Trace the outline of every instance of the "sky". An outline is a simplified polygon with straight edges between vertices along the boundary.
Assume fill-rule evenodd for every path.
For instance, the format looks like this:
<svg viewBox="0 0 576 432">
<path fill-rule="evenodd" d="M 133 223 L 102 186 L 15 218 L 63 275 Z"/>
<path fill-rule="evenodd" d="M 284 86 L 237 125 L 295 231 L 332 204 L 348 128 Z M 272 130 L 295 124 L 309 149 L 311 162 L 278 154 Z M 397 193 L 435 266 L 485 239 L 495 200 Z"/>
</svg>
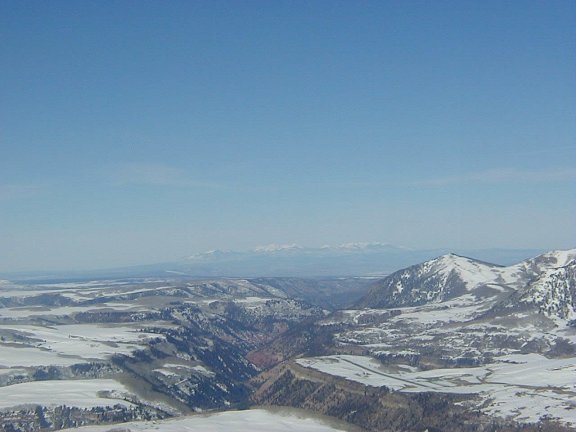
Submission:
<svg viewBox="0 0 576 432">
<path fill-rule="evenodd" d="M 245 250 L 268 243 L 295 243 L 310 247 L 359 241 L 378 241 L 411 248 L 523 248 L 558 249 L 576 247 L 576 1 L 518 1 L 341 1 L 173 0 L 63 1 L 1 0 L 0 5 L 0 271 L 89 269 L 169 261 L 209 249 Z"/>
</svg>

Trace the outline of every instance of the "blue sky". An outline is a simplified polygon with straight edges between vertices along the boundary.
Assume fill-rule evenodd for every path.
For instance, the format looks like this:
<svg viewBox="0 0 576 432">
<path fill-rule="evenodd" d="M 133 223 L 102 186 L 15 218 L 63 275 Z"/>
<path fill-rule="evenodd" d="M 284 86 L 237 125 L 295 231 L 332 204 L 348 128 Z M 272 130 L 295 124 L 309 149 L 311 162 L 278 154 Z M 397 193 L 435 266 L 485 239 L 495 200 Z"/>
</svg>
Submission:
<svg viewBox="0 0 576 432">
<path fill-rule="evenodd" d="M 164 261 L 209 249 L 246 249 L 266 243 L 298 243 L 308 247 L 357 241 L 380 241 L 416 248 L 574 248 L 576 233 L 576 4 L 572 1 L 160 1 L 1 1 L 0 8 L 0 270 L 82 269 Z"/>
</svg>

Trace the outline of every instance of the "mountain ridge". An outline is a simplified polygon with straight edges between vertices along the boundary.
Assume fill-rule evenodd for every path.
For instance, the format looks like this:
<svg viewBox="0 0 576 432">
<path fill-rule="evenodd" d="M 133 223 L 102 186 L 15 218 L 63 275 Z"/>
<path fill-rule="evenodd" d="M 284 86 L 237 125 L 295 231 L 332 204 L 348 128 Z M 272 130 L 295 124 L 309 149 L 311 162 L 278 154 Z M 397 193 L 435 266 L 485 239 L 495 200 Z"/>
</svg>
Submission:
<svg viewBox="0 0 576 432">
<path fill-rule="evenodd" d="M 510 266 L 502 266 L 450 253 L 398 271 L 376 282 L 364 297 L 357 302 L 356 307 L 363 308 L 381 308 L 418 306 L 429 303 L 439 303 L 468 294 L 478 297 L 501 297 L 505 303 L 508 296 L 512 296 L 524 304 L 536 305 L 542 309 L 563 318 L 576 318 L 574 310 L 576 303 L 576 249 L 550 251 Z"/>
</svg>

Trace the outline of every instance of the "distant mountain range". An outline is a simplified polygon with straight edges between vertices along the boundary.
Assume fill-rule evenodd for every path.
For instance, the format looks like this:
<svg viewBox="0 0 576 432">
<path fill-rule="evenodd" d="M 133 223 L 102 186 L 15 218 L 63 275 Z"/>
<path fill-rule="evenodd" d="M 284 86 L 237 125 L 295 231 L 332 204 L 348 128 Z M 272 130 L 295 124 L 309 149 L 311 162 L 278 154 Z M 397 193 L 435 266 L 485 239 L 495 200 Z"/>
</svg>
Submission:
<svg viewBox="0 0 576 432">
<path fill-rule="evenodd" d="M 372 276 L 382 276 L 402 268 L 451 252 L 462 255 L 479 257 L 479 259 L 504 265 L 509 265 L 540 254 L 544 250 L 534 249 L 476 249 L 457 250 L 439 249 L 417 250 L 376 242 L 345 243 L 337 246 L 305 247 L 294 244 L 281 245 L 275 244 L 260 246 L 247 251 L 213 250 L 195 254 L 173 262 L 80 272 L 42 272 L 34 273 L 2 274 L 6 279 L 51 278 L 134 277 L 154 277 L 169 274 L 173 276 L 213 277 L 279 277 Z"/>
<path fill-rule="evenodd" d="M 260 246 L 252 250 L 244 251 L 227 251 L 217 250 L 193 255 L 163 267 L 168 271 L 196 276 L 227 277 L 256 277 L 289 276 L 307 277 L 322 276 L 382 276 L 404 267 L 450 252 L 444 249 L 426 250 L 415 250 L 383 243 L 372 242 L 368 243 L 347 243 L 336 246 L 304 247 L 293 244 Z M 505 265 L 511 264 L 542 253 L 542 250 L 521 250 L 487 249 L 485 250 L 461 250 L 453 251 L 459 254 L 475 256 L 481 259 Z"/>
</svg>

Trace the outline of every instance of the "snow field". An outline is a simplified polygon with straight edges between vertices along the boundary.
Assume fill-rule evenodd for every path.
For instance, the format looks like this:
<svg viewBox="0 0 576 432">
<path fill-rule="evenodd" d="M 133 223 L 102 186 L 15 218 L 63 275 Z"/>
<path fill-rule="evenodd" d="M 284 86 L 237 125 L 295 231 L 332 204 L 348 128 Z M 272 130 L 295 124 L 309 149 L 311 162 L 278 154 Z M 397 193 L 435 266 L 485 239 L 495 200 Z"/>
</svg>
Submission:
<svg viewBox="0 0 576 432">
<path fill-rule="evenodd" d="M 74 325 L 58 325 L 50 327 L 27 325 L 0 325 L 0 330 L 9 330 L 20 333 L 31 340 L 25 344 L 21 342 L 21 347 L 12 344 L 8 345 L 0 343 L 0 366 L 9 367 L 25 367 L 49 365 L 68 365 L 80 363 L 88 360 L 105 359 L 115 354 L 128 354 L 144 347 L 147 341 L 161 336 L 157 334 L 137 331 L 137 328 L 124 325 L 118 326 L 109 326 L 97 324 L 76 324 Z"/>
<path fill-rule="evenodd" d="M 23 319 L 35 316 L 66 316 L 73 315 L 78 313 L 98 311 L 109 309 L 118 311 L 137 310 L 144 310 L 141 306 L 132 304 L 112 303 L 100 303 L 102 304 L 87 306 L 65 306 L 55 307 L 33 306 L 5 308 L 0 308 L 0 319 Z"/>
<path fill-rule="evenodd" d="M 53 407 L 63 405 L 81 408 L 106 407 L 118 404 L 131 407 L 131 403 L 122 400 L 123 395 L 129 394 L 128 389 L 116 381 L 109 379 L 94 379 L 92 380 L 67 380 L 61 381 L 57 380 L 29 382 L 0 387 L 0 408 L 4 409 L 21 405 L 40 405 Z M 114 398 L 105 398 L 104 393 L 108 394 Z"/>
<path fill-rule="evenodd" d="M 201 431 L 206 432 L 220 432 L 224 431 L 245 432 L 263 431 L 272 432 L 325 432 L 344 431 L 345 429 L 337 428 L 314 418 L 307 418 L 293 412 L 286 414 L 275 413 L 260 409 L 241 411 L 229 411 L 206 416 L 202 415 L 185 417 L 155 422 L 133 422 L 115 425 L 99 426 L 93 426 L 64 430 L 68 432 L 104 432 L 116 430 L 129 430 L 135 432 L 153 431 L 174 432 Z"/>
<path fill-rule="evenodd" d="M 534 422 L 547 415 L 551 416 L 576 427 L 576 358 L 550 359 L 537 354 L 520 355 L 516 354 L 497 358 L 495 363 L 481 367 L 440 369 L 391 373 L 385 371 L 377 361 L 369 357 L 348 355 L 338 355 L 298 359 L 297 363 L 302 366 L 371 386 L 386 386 L 392 390 L 406 392 L 433 392 L 463 394 L 478 394 L 482 402 L 479 406 L 486 414 L 505 417 L 509 416 L 521 422 Z"/>
</svg>

